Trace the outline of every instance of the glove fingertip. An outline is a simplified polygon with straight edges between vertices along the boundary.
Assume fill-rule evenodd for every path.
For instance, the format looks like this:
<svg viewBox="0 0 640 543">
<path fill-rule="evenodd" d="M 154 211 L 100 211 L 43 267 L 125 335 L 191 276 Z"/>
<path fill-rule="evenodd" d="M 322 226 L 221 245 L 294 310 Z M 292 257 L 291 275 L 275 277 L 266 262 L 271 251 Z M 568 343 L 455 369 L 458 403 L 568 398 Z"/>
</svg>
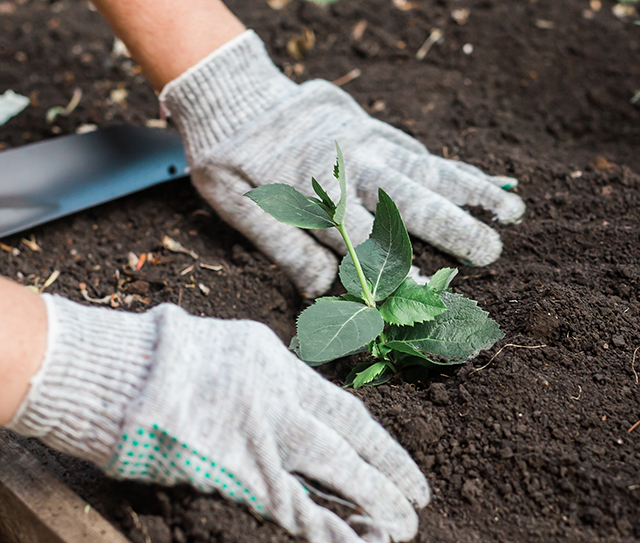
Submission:
<svg viewBox="0 0 640 543">
<path fill-rule="evenodd" d="M 506 193 L 504 198 L 499 208 L 495 210 L 496 215 L 499 221 L 504 224 L 512 224 L 520 222 L 526 210 L 526 206 L 523 200 L 518 195 Z"/>
<path fill-rule="evenodd" d="M 461 261 L 466 265 L 472 267 L 480 267 L 489 265 L 496 261 L 499 257 L 502 251 L 503 245 L 498 234 L 487 226 L 483 224 L 482 235 L 478 237 L 469 245 L 473 247 L 466 256 L 461 257 Z"/>
<path fill-rule="evenodd" d="M 519 182 L 516 178 L 505 176 L 487 176 L 487 179 L 493 184 L 505 190 L 513 189 L 519 186 Z"/>
</svg>

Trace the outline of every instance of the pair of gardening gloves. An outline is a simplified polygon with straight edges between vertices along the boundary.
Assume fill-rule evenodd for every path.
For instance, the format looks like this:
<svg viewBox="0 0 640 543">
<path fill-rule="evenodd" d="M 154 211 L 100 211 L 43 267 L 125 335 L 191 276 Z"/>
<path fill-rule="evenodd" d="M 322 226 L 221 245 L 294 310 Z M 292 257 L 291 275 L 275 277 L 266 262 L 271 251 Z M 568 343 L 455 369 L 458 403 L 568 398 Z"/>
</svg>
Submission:
<svg viewBox="0 0 640 543">
<path fill-rule="evenodd" d="M 248 321 L 224 321 L 193 317 L 173 305 L 162 305 L 144 314 L 131 314 L 81 306 L 58 297 L 44 296 L 49 322 L 47 356 L 10 428 L 24 435 L 33 436 L 62 451 L 92 461 L 113 477 L 174 485 L 185 481 L 203 492 L 219 492 L 314 543 L 377 543 L 409 540 L 416 534 L 418 521 L 414 508 L 424 507 L 431 497 L 426 480 L 409 456 L 367 412 L 360 400 L 323 379 L 286 349 L 266 326 Z M 301 292 L 314 297 L 329 289 L 338 270 L 335 252 L 344 253 L 341 240 L 330 230 L 308 233 L 275 221 L 242 194 L 262 183 L 285 182 L 308 194 L 310 174 L 315 174 L 336 201 L 339 190 L 329 172 L 337 139 L 344 152 L 349 183 L 347 224 L 355 245 L 366 239 L 370 231 L 378 187 L 382 187 L 397 204 L 410 232 L 467 263 L 486 266 L 498 257 L 502 247 L 497 233 L 459 209 L 459 205 L 482 205 L 504 222 L 519 220 L 525 209 L 519 197 L 502 190 L 516 184 L 514 179 L 487 176 L 476 168 L 430 155 L 422 145 L 400 131 L 369 117 L 345 92 L 323 80 L 297 85 L 278 72 L 257 35 L 249 30 L 208 57 L 167 86 L 160 97 L 182 131 L 195 185 L 222 218 L 238 229 L 288 273 Z M 319 483 L 354 504 L 353 513 L 346 521 L 314 502 L 299 475 Z"/>
</svg>

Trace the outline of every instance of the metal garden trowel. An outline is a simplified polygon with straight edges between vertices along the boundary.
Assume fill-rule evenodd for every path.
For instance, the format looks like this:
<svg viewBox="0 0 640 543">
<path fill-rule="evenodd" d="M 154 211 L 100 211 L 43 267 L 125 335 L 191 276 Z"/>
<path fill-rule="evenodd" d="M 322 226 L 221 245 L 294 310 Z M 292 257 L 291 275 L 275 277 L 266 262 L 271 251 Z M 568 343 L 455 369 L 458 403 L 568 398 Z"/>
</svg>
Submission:
<svg viewBox="0 0 640 543">
<path fill-rule="evenodd" d="M 188 168 L 179 134 L 164 130 L 132 126 L 115 126 L 85 134 L 64 136 L 0 152 L 0 238 L 40 224 L 188 174 Z"/>
</svg>

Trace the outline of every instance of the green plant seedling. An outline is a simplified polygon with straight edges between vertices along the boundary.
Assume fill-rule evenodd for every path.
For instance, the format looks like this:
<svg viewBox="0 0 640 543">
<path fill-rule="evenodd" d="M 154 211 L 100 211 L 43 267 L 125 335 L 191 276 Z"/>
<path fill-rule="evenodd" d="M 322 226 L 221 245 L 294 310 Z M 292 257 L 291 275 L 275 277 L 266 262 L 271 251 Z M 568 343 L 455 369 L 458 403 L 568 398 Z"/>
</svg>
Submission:
<svg viewBox="0 0 640 543">
<path fill-rule="evenodd" d="M 473 301 L 451 291 L 449 285 L 457 273 L 457 269 L 445 268 L 435 273 L 427 285 L 419 285 L 409 276 L 412 260 L 412 246 L 397 206 L 381 188 L 371 235 L 365 242 L 354 248 L 345 227 L 346 203 L 346 183 L 344 162 L 341 150 L 336 142 L 337 160 L 333 173 L 340 186 L 340 199 L 336 204 L 314 178 L 311 185 L 317 197 L 306 196 L 289 185 L 281 184 L 263 185 L 245 194 L 277 220 L 304 229 L 336 228 L 340 233 L 348 250 L 339 267 L 339 277 L 347 293 L 339 297 L 322 297 L 300 314 L 297 323 L 297 331 L 290 348 L 311 366 L 317 366 L 350 354 L 368 351 L 373 357 L 371 361 L 358 365 L 347 378 L 347 385 L 358 387 L 386 382 L 396 374 L 410 368 L 432 369 L 437 366 L 460 364 L 476 356 L 483 349 L 487 349 L 504 336 L 496 323 Z"/>
</svg>

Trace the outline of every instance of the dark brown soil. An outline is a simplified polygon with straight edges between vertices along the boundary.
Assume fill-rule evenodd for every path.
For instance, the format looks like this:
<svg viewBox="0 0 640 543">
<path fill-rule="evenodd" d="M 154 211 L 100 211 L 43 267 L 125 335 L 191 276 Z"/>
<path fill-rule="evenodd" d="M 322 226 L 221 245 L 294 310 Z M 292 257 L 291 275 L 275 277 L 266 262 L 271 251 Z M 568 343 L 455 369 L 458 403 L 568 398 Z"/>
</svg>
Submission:
<svg viewBox="0 0 640 543">
<path fill-rule="evenodd" d="M 390 0 L 341 0 L 327 10 L 295 0 L 281 11 L 273 11 L 264 0 L 232 0 L 228 5 L 264 38 L 277 63 L 299 81 L 321 76 L 333 81 L 358 67 L 363 75 L 344 86 L 371 113 L 422 140 L 434 153 L 461 158 L 494 173 L 518 176 L 528 210 L 522 225 L 500 227 L 506 250 L 499 262 L 485 269 L 462 268 L 454 289 L 479 300 L 505 330 L 506 340 L 458 371 L 413 386 L 396 380 L 387 385 L 357 392 L 377 419 L 411 452 L 435 490 L 434 502 L 421 513 L 419 542 L 534 541 L 539 542 L 640 541 L 640 427 L 628 432 L 640 417 L 639 370 L 634 354 L 640 345 L 639 300 L 640 107 L 629 102 L 640 85 L 640 27 L 612 15 L 613 2 L 603 0 L 600 11 L 589 11 L 588 0 L 415 0 L 403 11 Z M 95 299 L 117 292 L 140 296 L 126 309 L 139 312 L 164 301 L 179 303 L 192 313 L 229 318 L 253 318 L 269 324 L 285 341 L 291 337 L 301 304 L 290 282 L 245 240 L 223 224 L 184 179 L 33 230 L 42 252 L 32 252 L 17 235 L 1 241 L 22 251 L 18 257 L 0 250 L 0 273 L 29 284 L 44 281 L 55 268 L 63 272 L 49 290 L 83 302 L 78 285 L 84 282 Z M 131 62 L 111 55 L 112 34 L 84 2 L 0 1 L 0 93 L 8 87 L 32 97 L 34 105 L 0 129 L 0 145 L 11 147 L 73 131 L 83 123 L 143 122 L 158 115 L 155 96 Z M 30 443 L 45 463 L 136 542 L 146 541 L 145 529 L 154 543 L 287 541 L 287 534 L 217 497 L 203 497 L 185 488 L 165 489 L 108 481 L 94 469 Z M 199 268 L 181 275 L 194 261 L 187 255 L 166 253 L 159 242 L 166 233 L 197 252 L 205 263 L 221 267 L 218 272 Z M 314 30 L 317 44 L 300 63 L 287 56 L 285 43 L 305 26 Z M 454 263 L 450 258 L 416 241 L 416 260 L 425 274 Z M 44 115 L 49 107 L 66 104 L 77 86 L 85 93 L 75 112 L 49 126 Z M 158 265 L 145 265 L 134 277 L 123 274 L 128 252 L 154 254 Z M 444 41 L 434 46 L 421 63 L 414 56 L 433 28 L 444 30 Z M 110 91 L 121 86 L 130 92 L 125 105 L 109 101 Z M 468 7 L 467 24 L 456 24 L 450 13 Z M 368 23 L 360 41 L 354 40 L 351 29 L 362 20 Z M 339 381 L 345 363 L 328 373 Z M 212 289 L 207 297 L 197 288 L 200 282 Z M 462 51 L 466 43 L 474 45 L 470 56 Z"/>
</svg>

